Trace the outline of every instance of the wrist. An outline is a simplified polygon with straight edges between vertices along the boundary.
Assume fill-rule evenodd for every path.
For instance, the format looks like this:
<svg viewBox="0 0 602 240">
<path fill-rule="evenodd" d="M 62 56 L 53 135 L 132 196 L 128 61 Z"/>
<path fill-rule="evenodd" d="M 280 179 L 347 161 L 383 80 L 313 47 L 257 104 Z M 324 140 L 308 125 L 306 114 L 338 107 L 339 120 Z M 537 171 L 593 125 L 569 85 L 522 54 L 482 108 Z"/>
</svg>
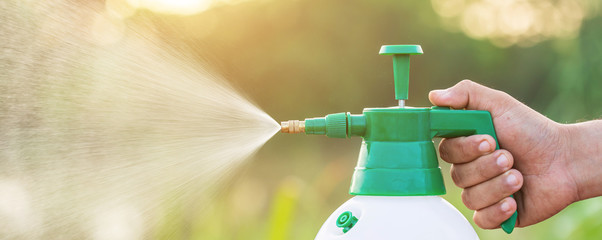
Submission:
<svg viewBox="0 0 602 240">
<path fill-rule="evenodd" d="M 575 182 L 578 195 L 578 200 L 582 200 L 598 196 L 602 196 L 602 168 L 598 167 L 602 165 L 602 140 L 602 120 L 597 120 L 573 124 L 563 125 L 566 136 L 566 148 L 565 152 L 567 169 Z"/>
</svg>

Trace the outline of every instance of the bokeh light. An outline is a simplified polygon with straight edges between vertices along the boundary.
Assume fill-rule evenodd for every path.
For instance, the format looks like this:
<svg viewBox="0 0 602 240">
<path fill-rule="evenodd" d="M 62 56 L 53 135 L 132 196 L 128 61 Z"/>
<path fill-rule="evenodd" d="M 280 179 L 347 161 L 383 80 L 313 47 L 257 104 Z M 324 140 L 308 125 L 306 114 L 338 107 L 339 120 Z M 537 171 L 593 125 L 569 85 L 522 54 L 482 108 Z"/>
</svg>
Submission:
<svg viewBox="0 0 602 240">
<path fill-rule="evenodd" d="M 571 0 L 548 1 L 542 0 L 454 0 L 450 1 L 440 0 L 431 0 L 433 8 L 444 21 L 456 22 L 455 26 L 471 37 L 477 39 L 487 39 L 499 47 L 505 47 L 516 45 L 527 47 L 545 40 L 555 38 L 570 38 L 576 36 L 583 21 L 588 16 L 588 10 L 593 3 L 586 0 L 575 1 Z"/>
</svg>

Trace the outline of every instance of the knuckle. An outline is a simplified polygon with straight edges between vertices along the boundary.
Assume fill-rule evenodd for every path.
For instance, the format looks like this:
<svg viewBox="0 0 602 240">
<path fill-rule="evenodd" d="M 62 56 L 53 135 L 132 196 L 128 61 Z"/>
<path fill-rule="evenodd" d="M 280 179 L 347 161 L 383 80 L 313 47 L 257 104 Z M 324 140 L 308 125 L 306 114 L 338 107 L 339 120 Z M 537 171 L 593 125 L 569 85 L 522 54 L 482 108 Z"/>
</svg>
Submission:
<svg viewBox="0 0 602 240">
<path fill-rule="evenodd" d="M 460 86 L 469 86 L 474 83 L 474 82 L 468 79 L 465 79 L 461 81 L 457 84 Z"/>
<path fill-rule="evenodd" d="M 464 204 L 467 208 L 473 210 L 477 210 L 474 206 L 472 200 L 471 202 L 469 191 L 465 189 L 464 189 L 461 194 L 461 197 Z"/>
<path fill-rule="evenodd" d="M 457 161 L 458 156 L 461 155 L 463 150 L 461 146 L 461 139 L 462 138 L 459 137 L 455 138 L 449 138 L 445 139 L 440 143 L 439 147 L 440 155 L 442 159 L 448 162 L 453 162 Z"/>
<path fill-rule="evenodd" d="M 487 229 L 487 225 L 486 224 L 479 215 L 480 215 L 478 211 L 475 211 L 474 215 L 473 216 L 473 222 L 479 227 L 483 229 Z"/>
<path fill-rule="evenodd" d="M 461 188 L 465 188 L 464 184 L 462 183 L 462 179 L 461 175 L 458 170 L 453 164 L 450 171 L 451 173 L 451 177 L 453 181 L 456 185 L 457 186 Z"/>
<path fill-rule="evenodd" d="M 481 210 L 479 211 L 475 211 L 474 215 L 473 216 L 473 220 L 477 226 L 478 226 L 483 229 L 494 229 L 498 227 L 500 223 L 497 223 L 497 219 L 498 215 L 490 211 L 485 210 Z"/>
<path fill-rule="evenodd" d="M 439 150 L 440 158 L 444 160 L 448 160 L 449 154 L 447 145 L 449 140 L 445 139 L 442 139 L 439 145 Z"/>
<path fill-rule="evenodd" d="M 484 229 L 494 229 L 495 227 L 493 226 L 496 226 L 487 221 L 483 219 L 484 220 L 479 220 L 479 223 L 474 222 L 481 228 Z"/>
</svg>

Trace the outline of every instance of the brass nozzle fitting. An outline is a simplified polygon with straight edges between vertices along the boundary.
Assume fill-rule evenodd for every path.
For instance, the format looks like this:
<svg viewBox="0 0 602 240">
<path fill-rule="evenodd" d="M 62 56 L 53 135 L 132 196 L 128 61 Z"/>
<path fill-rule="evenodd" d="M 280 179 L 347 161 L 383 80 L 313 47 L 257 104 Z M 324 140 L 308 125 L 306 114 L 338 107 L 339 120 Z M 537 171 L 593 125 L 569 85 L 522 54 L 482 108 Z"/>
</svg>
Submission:
<svg viewBox="0 0 602 240">
<path fill-rule="evenodd" d="M 305 121 L 294 120 L 291 120 L 287 121 L 281 122 L 281 132 L 284 133 L 304 133 L 305 131 Z"/>
</svg>

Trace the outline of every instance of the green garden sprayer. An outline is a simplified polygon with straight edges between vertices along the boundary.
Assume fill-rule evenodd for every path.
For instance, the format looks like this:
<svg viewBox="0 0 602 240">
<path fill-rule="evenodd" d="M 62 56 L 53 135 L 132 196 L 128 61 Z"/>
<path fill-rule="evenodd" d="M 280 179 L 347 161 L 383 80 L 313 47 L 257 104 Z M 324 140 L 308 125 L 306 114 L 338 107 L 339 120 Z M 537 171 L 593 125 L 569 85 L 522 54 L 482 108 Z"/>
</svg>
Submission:
<svg viewBox="0 0 602 240">
<path fill-rule="evenodd" d="M 326 221 L 318 233 L 315 239 L 343 239 L 347 240 L 366 239 L 446 239 L 478 239 L 477 234 L 460 212 L 440 196 L 446 192 L 434 145 L 432 139 L 436 137 L 447 138 L 480 134 L 488 134 L 496 140 L 496 150 L 499 146 L 491 116 L 488 111 L 466 110 L 456 110 L 445 107 L 416 108 L 404 106 L 408 97 L 410 56 L 424 53 L 419 45 L 386 45 L 381 47 L 380 55 L 393 55 L 395 97 L 400 102 L 398 106 L 383 108 L 365 108 L 362 114 L 339 113 L 329 114 L 324 117 L 308 118 L 303 121 L 293 120 L 282 122 L 282 132 L 321 135 L 337 138 L 347 138 L 358 136 L 363 138 L 358 161 L 351 181 L 350 194 L 355 196 L 339 207 Z M 508 219 L 500 227 L 507 233 L 513 232 L 517 217 L 517 211 Z"/>
</svg>

